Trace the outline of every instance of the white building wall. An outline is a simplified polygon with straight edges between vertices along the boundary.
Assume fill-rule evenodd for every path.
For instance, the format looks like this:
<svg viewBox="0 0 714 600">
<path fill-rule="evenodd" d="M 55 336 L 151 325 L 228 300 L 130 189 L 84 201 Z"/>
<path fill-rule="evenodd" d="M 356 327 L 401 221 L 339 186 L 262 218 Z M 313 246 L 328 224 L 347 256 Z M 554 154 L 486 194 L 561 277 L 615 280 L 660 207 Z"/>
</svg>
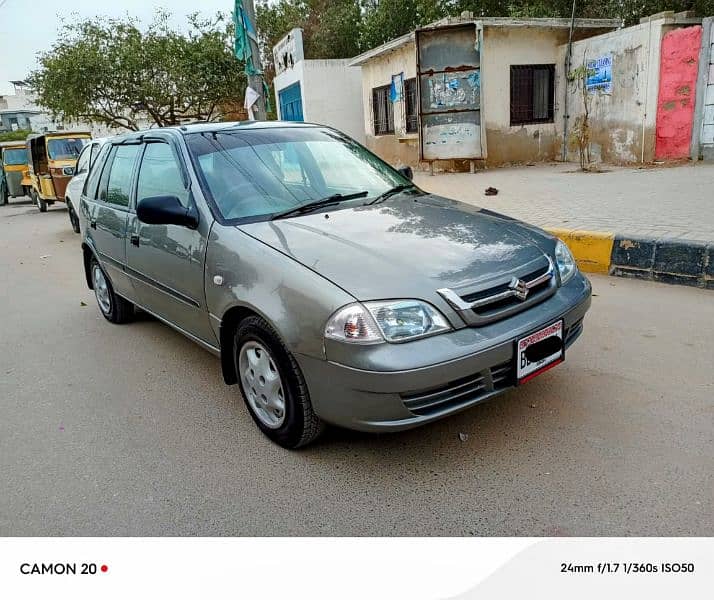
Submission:
<svg viewBox="0 0 714 600">
<path fill-rule="evenodd" d="M 363 111 L 361 99 L 361 68 L 348 66 L 349 59 L 337 60 L 304 60 L 303 113 L 306 121 L 327 125 L 340 130 L 361 143 L 365 143 L 365 136 L 362 117 Z"/>
<path fill-rule="evenodd" d="M 554 107 L 557 112 L 558 98 L 558 45 L 567 39 L 568 30 L 530 27 L 485 27 L 481 66 L 482 117 L 485 121 L 486 139 L 486 164 L 501 164 L 553 159 L 559 146 L 554 115 L 554 122 L 511 126 L 510 121 L 510 75 L 512 65 L 556 64 L 555 86 L 556 94 Z"/>
<path fill-rule="evenodd" d="M 326 125 L 342 131 L 361 143 L 365 141 L 362 118 L 361 87 L 361 78 L 360 67 L 348 67 L 349 59 L 335 59 L 331 60 L 303 60 L 296 63 L 293 68 L 287 69 L 275 77 L 274 82 L 276 110 L 279 119 L 284 118 L 280 111 L 279 92 L 300 81 L 303 115 L 305 121 Z"/>
<path fill-rule="evenodd" d="M 703 157 L 708 160 L 714 160 L 714 17 L 710 17 L 706 20 L 706 26 L 703 34 L 708 36 L 703 38 L 703 50 L 699 66 L 703 87 L 701 106 L 698 110 L 702 113 L 700 138 L 701 150 Z"/>
<path fill-rule="evenodd" d="M 304 89 L 304 60 L 298 62 L 292 67 L 276 75 L 273 81 L 273 85 L 275 93 L 275 99 L 276 113 L 279 120 L 284 119 L 280 111 L 279 92 L 289 87 L 295 83 L 300 81 L 302 103 L 303 105 L 303 117 L 305 114 L 304 112 L 306 103 Z"/>
<path fill-rule="evenodd" d="M 374 134 L 372 106 L 372 89 L 391 84 L 392 76 L 403 72 L 405 80 L 416 77 L 416 57 L 414 40 L 405 45 L 371 60 L 363 65 L 361 77 L 362 85 L 361 93 L 362 103 L 362 125 L 367 147 L 394 166 L 408 165 L 417 166 L 419 162 L 418 133 L 406 134 L 405 104 L 404 99 L 393 104 L 395 133 L 376 136 Z"/>
<path fill-rule="evenodd" d="M 572 46 L 571 70 L 580 67 L 588 60 L 607 55 L 612 55 L 612 93 L 593 92 L 589 119 L 591 131 L 591 158 L 596 161 L 626 163 L 653 160 L 659 82 L 660 44 L 664 31 L 665 19 L 658 19 L 576 42 Z M 583 113 L 582 90 L 571 83 L 568 87 L 568 102 L 569 126 L 571 130 L 577 116 Z M 563 78 L 567 45 L 562 45 L 558 59 L 561 82 Z M 556 119 L 559 135 L 563 134 L 563 110 L 556 110 Z M 568 159 L 577 160 L 577 149 L 569 149 Z M 562 106 L 565 89 L 561 85 L 557 93 Z"/>
</svg>

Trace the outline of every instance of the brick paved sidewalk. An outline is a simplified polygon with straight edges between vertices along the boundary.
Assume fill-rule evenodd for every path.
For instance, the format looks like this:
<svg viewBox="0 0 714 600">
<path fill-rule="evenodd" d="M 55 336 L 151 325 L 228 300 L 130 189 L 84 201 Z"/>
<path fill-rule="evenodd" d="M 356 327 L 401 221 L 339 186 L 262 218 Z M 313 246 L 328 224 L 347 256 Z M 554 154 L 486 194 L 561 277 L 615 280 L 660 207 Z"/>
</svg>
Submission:
<svg viewBox="0 0 714 600">
<path fill-rule="evenodd" d="M 601 173 L 579 173 L 574 164 L 553 164 L 479 171 L 475 174 L 438 174 L 433 176 L 420 172 L 415 174 L 415 182 L 425 190 L 501 212 L 543 227 L 610 232 L 650 238 L 677 238 L 714 242 L 714 164 L 704 164 L 648 168 L 617 168 Z M 499 195 L 489 197 L 483 194 L 484 189 L 490 186 L 499 188 Z"/>
</svg>

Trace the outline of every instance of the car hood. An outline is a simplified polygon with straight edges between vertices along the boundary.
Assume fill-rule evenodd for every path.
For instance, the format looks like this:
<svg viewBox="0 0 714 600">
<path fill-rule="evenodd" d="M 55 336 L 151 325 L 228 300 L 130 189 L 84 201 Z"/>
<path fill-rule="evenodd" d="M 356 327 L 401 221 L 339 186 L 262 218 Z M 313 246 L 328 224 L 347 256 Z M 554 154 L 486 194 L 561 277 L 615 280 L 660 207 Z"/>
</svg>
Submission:
<svg viewBox="0 0 714 600">
<path fill-rule="evenodd" d="M 455 201 L 431 195 L 400 194 L 380 204 L 354 207 L 277 220 L 239 225 L 241 230 L 325 277 L 360 300 L 414 297 L 430 300 L 439 288 L 467 291 L 484 285 L 530 263 L 543 260 L 550 238 L 539 231 L 497 214 Z"/>
</svg>

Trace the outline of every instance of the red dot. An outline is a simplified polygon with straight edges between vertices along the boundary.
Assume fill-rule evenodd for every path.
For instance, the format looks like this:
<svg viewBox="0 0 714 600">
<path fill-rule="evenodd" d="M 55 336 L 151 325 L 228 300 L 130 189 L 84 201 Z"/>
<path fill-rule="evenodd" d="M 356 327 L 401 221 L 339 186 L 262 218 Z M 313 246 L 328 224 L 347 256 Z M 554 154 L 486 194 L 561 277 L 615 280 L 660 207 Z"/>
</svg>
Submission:
<svg viewBox="0 0 714 600">
<path fill-rule="evenodd" d="M 100 568 L 100 570 L 104 573 L 106 573 L 108 570 L 108 566 L 106 565 L 102 565 Z"/>
</svg>

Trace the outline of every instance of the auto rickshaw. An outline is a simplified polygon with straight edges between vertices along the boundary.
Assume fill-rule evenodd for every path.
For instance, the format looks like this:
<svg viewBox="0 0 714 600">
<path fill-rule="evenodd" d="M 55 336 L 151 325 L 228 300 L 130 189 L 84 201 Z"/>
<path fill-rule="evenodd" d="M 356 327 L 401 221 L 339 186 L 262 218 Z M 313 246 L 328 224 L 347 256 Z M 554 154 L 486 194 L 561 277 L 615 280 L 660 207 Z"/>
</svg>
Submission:
<svg viewBox="0 0 714 600">
<path fill-rule="evenodd" d="M 42 134 L 35 134 L 28 136 L 26 144 L 31 188 L 30 195 L 41 212 L 46 212 L 48 206 L 57 201 L 64 201 L 67 184 L 74 174 L 78 156 L 84 146 L 91 138 L 91 134 L 87 132 L 68 132 L 62 131 Z"/>
<path fill-rule="evenodd" d="M 7 204 L 10 197 L 20 197 L 24 196 L 29 192 L 29 188 L 24 186 L 30 182 L 23 181 L 23 176 L 28 167 L 27 153 L 25 142 L 21 141 L 0 142 L 0 204 Z"/>
</svg>

